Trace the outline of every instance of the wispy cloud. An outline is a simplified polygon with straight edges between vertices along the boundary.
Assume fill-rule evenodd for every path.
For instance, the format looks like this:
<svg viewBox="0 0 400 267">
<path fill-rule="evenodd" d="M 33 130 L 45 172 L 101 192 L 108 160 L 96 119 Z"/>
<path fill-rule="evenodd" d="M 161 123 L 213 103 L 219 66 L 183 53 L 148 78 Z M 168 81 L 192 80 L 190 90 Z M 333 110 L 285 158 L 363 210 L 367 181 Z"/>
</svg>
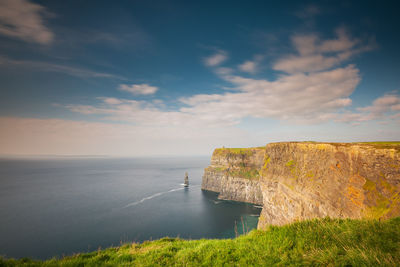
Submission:
<svg viewBox="0 0 400 267">
<path fill-rule="evenodd" d="M 54 38 L 54 34 L 45 26 L 44 17 L 47 11 L 43 6 L 33 3 L 27 0 L 0 0 L 0 34 L 30 42 L 34 42 L 42 44 L 50 44 Z"/>
<path fill-rule="evenodd" d="M 260 67 L 261 62 L 263 58 L 263 56 L 261 55 L 256 55 L 253 60 L 248 60 L 238 66 L 239 70 L 243 72 L 248 72 L 246 73 L 254 74 L 258 72 Z"/>
<path fill-rule="evenodd" d="M 103 30 L 98 30 L 91 28 L 80 27 L 79 29 L 72 28 L 57 28 L 58 35 L 57 42 L 58 45 L 63 45 L 69 49 L 78 48 L 82 49 L 82 45 L 89 45 L 90 47 L 93 45 L 105 45 L 120 49 L 125 49 L 129 47 L 130 51 L 137 50 L 151 50 L 154 46 L 154 41 L 149 33 L 146 32 L 137 25 L 129 25 L 129 28 L 118 25 L 118 28 Z"/>
<path fill-rule="evenodd" d="M 0 56 L 0 67 L 7 68 L 27 68 L 31 71 L 57 72 L 73 76 L 85 78 L 89 77 L 90 78 L 110 78 L 122 80 L 126 80 L 126 78 L 118 75 L 107 73 L 102 72 L 98 72 L 83 68 L 74 66 L 71 66 L 39 61 L 19 60 L 12 59 L 5 57 Z"/>
<path fill-rule="evenodd" d="M 96 105 L 71 105 L 65 106 L 71 111 L 86 114 L 99 114 L 110 120 L 133 122 L 141 125 L 166 126 L 172 125 L 190 127 L 218 127 L 238 124 L 244 117 L 271 118 L 304 122 L 320 122 L 335 118 L 334 112 L 353 103 L 349 97 L 357 85 L 360 79 L 356 68 L 351 65 L 345 68 L 341 68 L 330 71 L 310 74 L 299 74 L 282 77 L 275 81 L 261 80 L 245 78 L 239 76 L 227 75 L 221 77 L 234 85 L 234 92 L 228 92 L 221 94 L 202 94 L 178 100 L 184 105 L 177 111 L 168 111 L 153 102 L 111 98 L 100 98 L 101 102 Z"/>
<path fill-rule="evenodd" d="M 245 117 L 262 118 L 270 118 L 301 123 L 317 123 L 336 120 L 343 115 L 342 112 L 352 104 L 351 96 L 360 81 L 359 70 L 352 64 L 342 67 L 336 67 L 340 63 L 330 64 L 322 64 L 316 67 L 312 64 L 300 64 L 284 68 L 287 73 L 279 76 L 274 80 L 248 78 L 235 74 L 234 69 L 218 67 L 213 70 L 219 77 L 232 85 L 228 90 L 218 94 L 201 94 L 179 99 L 182 105 L 178 110 L 170 111 L 164 107 L 160 108 L 151 102 L 121 99 L 102 99 L 101 104 L 88 106 L 74 105 L 67 106 L 71 111 L 89 114 L 102 114 L 108 119 L 133 122 L 143 125 L 179 125 L 189 127 L 211 127 L 228 126 L 239 124 Z M 349 37 L 339 30 L 337 40 L 322 40 L 316 36 L 294 36 L 292 40 L 298 53 L 297 60 L 317 55 L 326 60 L 324 53 L 347 53 L 354 54 L 356 49 L 360 49 L 364 47 L 358 40 Z M 144 85 L 125 85 L 124 90 L 129 91 L 135 94 L 153 93 L 157 90 L 144 83 Z M 216 65 L 220 61 L 216 60 L 212 63 Z M 398 108 L 395 104 L 393 109 Z"/>
<path fill-rule="evenodd" d="M 324 9 L 319 5 L 314 4 L 310 4 L 301 8 L 296 12 L 293 14 L 297 17 L 302 20 L 304 26 L 308 28 L 314 28 L 316 24 L 316 19 L 317 17 L 322 15 L 326 10 L 322 10 Z"/>
<path fill-rule="evenodd" d="M 387 93 L 381 97 L 377 98 L 373 102 L 370 106 L 362 107 L 357 109 L 357 112 L 349 112 L 339 115 L 337 121 L 344 122 L 362 122 L 379 119 L 388 118 L 397 119 L 400 115 L 400 97 L 397 92 L 390 92 L 392 93 Z"/>
<path fill-rule="evenodd" d="M 349 97 L 354 90 L 360 80 L 358 71 L 354 66 L 350 66 L 329 71 L 309 74 L 296 74 L 283 76 L 274 81 L 247 78 L 231 75 L 222 76 L 222 78 L 234 85 L 233 89 L 236 91 L 218 95 L 213 95 L 212 98 L 205 95 L 198 95 L 182 100 L 187 104 L 193 105 L 182 109 L 182 111 L 198 114 L 207 114 L 222 118 L 221 114 L 227 114 L 227 118 L 235 122 L 239 122 L 243 118 L 248 116 L 260 118 L 271 118 L 298 121 L 308 121 L 317 122 L 331 118 L 331 113 L 352 103 Z"/>
<path fill-rule="evenodd" d="M 253 74 L 257 72 L 257 63 L 254 61 L 246 61 L 242 64 L 241 64 L 238 66 L 241 71 L 251 73 Z"/>
<path fill-rule="evenodd" d="M 129 85 L 125 84 L 121 84 L 119 87 L 119 90 L 126 91 L 131 93 L 135 95 L 150 95 L 156 93 L 158 89 L 158 87 L 147 85 L 149 84 L 133 84 Z"/>
<path fill-rule="evenodd" d="M 96 119 L 102 118 L 105 123 L 51 119 L 41 119 L 0 117 L 0 153 L 34 153 L 38 151 L 49 154 L 123 154 L 130 155 L 135 154 L 146 155 L 149 146 L 157 148 L 150 153 L 165 153 L 188 154 L 188 147 L 198 153 L 207 153 L 215 146 L 239 144 L 237 140 L 251 139 L 265 141 L 265 134 L 256 135 L 240 129 L 237 125 L 247 118 L 273 119 L 301 124 L 321 123 L 331 121 L 346 122 L 356 127 L 364 122 L 381 118 L 395 120 L 400 120 L 400 98 L 397 92 L 388 93 L 378 98 L 369 106 L 360 108 L 353 112 L 349 111 L 352 104 L 351 96 L 360 81 L 360 74 L 355 65 L 339 66 L 340 62 L 321 66 L 315 69 L 305 68 L 302 72 L 298 66 L 296 70 L 285 69 L 283 73 L 273 80 L 244 77 L 233 68 L 218 66 L 224 61 L 214 60 L 211 65 L 215 73 L 232 87 L 215 94 L 200 94 L 178 99 L 179 107 L 169 107 L 161 100 L 137 100 L 112 97 L 98 97 L 94 103 L 89 105 L 71 104 L 62 106 L 73 112 L 83 114 L 89 118 L 94 115 Z M 336 40 L 322 40 L 316 35 L 296 36 L 292 38 L 298 59 L 318 55 L 325 59 L 342 53 L 366 50 L 360 40 L 339 35 Z M 121 84 L 118 89 L 137 95 L 150 95 L 156 93 L 159 88 L 148 84 Z M 66 71 L 75 76 L 77 71 L 49 65 L 39 65 L 43 70 L 52 67 L 58 71 Z M 295 134 L 281 133 L 280 137 L 295 138 Z M 17 63 L 0 58 L 0 64 Z M 98 74 L 89 72 L 85 74 L 94 77 L 104 77 Z M 393 131 L 385 136 L 392 139 L 397 132 Z M 254 57 L 250 62 L 262 63 Z M 30 62 L 19 62 L 24 65 Z"/>
<path fill-rule="evenodd" d="M 222 50 L 219 50 L 218 52 L 211 56 L 204 58 L 204 61 L 205 65 L 212 67 L 213 67 L 217 66 L 221 64 L 228 59 L 228 56 L 226 52 Z"/>
<path fill-rule="evenodd" d="M 141 148 L 149 144 L 160 144 L 167 150 L 179 143 L 202 145 L 198 152 L 216 144 L 210 143 L 210 139 L 219 144 L 232 144 L 241 137 L 250 135 L 242 132 L 238 126 L 245 118 L 273 119 L 303 124 L 318 123 L 331 121 L 350 122 L 355 127 L 363 121 L 371 120 L 390 112 L 395 120 L 398 116 L 400 107 L 399 96 L 395 93 L 389 93 L 375 100 L 370 107 L 361 108 L 355 112 L 346 112 L 352 105 L 351 96 L 360 81 L 360 74 L 355 65 L 322 67 L 314 71 L 288 71 L 273 80 L 248 78 L 237 74 L 234 68 L 218 67 L 221 61 L 215 60 L 213 69 L 220 78 L 232 85 L 228 90 L 212 94 L 199 94 L 179 99 L 180 107 L 169 107 L 160 100 L 137 100 L 109 97 L 99 97 L 95 103 L 90 105 L 82 105 L 76 104 L 64 105 L 68 110 L 89 116 L 96 115 L 97 120 L 100 116 L 106 121 L 116 123 L 100 125 L 88 123 L 83 125 L 70 122 L 59 122 L 65 127 L 89 129 L 107 134 L 103 142 L 107 144 L 114 142 L 124 151 L 126 145 Z M 338 37 L 339 42 L 332 40 L 323 40 L 315 37 L 293 38 L 299 57 L 305 57 L 321 53 L 341 53 L 355 50 L 356 46 L 363 47 L 353 38 Z M 119 88 L 135 95 L 154 94 L 159 88 L 146 84 L 122 84 Z M 35 121 L 35 125 L 44 125 L 45 121 Z M 36 130 L 40 126 L 31 126 Z M 17 121 L 12 123 L 21 124 Z"/>
<path fill-rule="evenodd" d="M 97 114 L 102 115 L 108 120 L 120 121 L 134 123 L 139 125 L 157 127 L 188 127 L 193 129 L 201 127 L 210 128 L 231 125 L 233 123 L 229 120 L 227 121 L 217 116 L 209 114 L 199 114 L 191 112 L 186 112 L 182 110 L 175 111 L 163 109 L 163 104 L 158 101 L 141 101 L 125 99 L 109 98 L 99 98 L 100 102 L 94 105 L 77 105 L 73 104 L 65 106 L 69 110 L 83 114 L 90 115 Z"/>
<path fill-rule="evenodd" d="M 336 31 L 337 38 L 329 40 L 321 40 L 316 34 L 302 35 L 296 35 L 292 37 L 292 43 L 298 54 L 293 54 L 287 55 L 280 59 L 273 65 L 273 69 L 290 73 L 314 72 L 329 69 L 336 66 L 349 59 L 353 56 L 363 52 L 371 50 L 375 48 L 374 42 L 366 43 L 358 39 L 353 38 L 348 34 L 345 28 L 338 28 Z"/>
</svg>

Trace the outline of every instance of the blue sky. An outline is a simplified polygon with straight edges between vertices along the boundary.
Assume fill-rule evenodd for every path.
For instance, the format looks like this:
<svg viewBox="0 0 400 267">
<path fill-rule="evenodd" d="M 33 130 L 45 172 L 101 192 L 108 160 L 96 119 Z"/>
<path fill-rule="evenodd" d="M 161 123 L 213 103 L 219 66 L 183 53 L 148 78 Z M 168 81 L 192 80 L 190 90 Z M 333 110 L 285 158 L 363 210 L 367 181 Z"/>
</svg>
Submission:
<svg viewBox="0 0 400 267">
<path fill-rule="evenodd" d="M 361 1 L 112 1 L 50 1 L 0 0 L 0 154 L 15 155 L 36 155 L 41 154 L 139 156 L 162 155 L 208 155 L 216 147 L 239 147 L 258 146 L 277 141 L 303 140 L 348 142 L 355 141 L 398 140 L 400 135 L 400 60 L 397 9 L 395 2 Z"/>
</svg>

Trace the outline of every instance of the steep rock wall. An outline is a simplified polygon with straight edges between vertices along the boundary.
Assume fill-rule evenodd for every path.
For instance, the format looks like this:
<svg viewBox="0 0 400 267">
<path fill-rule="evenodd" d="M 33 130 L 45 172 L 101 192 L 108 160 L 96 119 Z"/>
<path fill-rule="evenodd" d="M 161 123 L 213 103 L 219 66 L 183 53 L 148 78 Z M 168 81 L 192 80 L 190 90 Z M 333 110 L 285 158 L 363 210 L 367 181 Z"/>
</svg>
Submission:
<svg viewBox="0 0 400 267">
<path fill-rule="evenodd" d="M 218 192 L 221 199 L 225 199 L 262 204 L 263 208 L 259 220 L 258 228 L 262 229 L 271 224 L 280 225 L 299 220 L 329 216 L 335 218 L 372 218 L 383 219 L 400 216 L 400 143 L 359 143 L 355 144 L 339 143 L 286 142 L 269 144 L 263 148 L 237 149 L 216 149 L 213 154 L 210 167 L 206 168 L 203 178 L 202 189 Z"/>
<path fill-rule="evenodd" d="M 305 143 L 274 143 L 266 146 L 266 164 L 263 168 L 261 178 L 261 187 L 263 194 L 263 209 L 259 221 L 258 227 L 262 228 L 270 224 L 280 225 L 299 220 L 321 217 L 348 218 L 377 218 L 382 219 L 400 216 L 400 156 L 397 147 L 393 148 L 371 144 Z"/>
<path fill-rule="evenodd" d="M 202 182 L 202 189 L 221 193 L 219 195 L 219 199 L 231 200 L 258 204 L 262 205 L 262 194 L 259 181 L 260 176 L 259 172 L 262 168 L 264 161 L 265 147 L 261 148 L 237 149 L 216 149 L 213 153 L 210 166 L 205 169 L 205 171 Z"/>
</svg>

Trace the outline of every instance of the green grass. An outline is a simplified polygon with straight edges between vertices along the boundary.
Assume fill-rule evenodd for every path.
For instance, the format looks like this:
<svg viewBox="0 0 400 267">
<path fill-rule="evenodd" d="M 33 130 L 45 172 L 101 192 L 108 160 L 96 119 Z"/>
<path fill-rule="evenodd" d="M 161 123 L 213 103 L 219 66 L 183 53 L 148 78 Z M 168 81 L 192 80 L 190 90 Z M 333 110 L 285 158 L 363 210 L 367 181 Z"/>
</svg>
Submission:
<svg viewBox="0 0 400 267">
<path fill-rule="evenodd" d="M 257 180 L 260 178 L 260 174 L 258 169 L 253 168 L 249 167 L 240 167 L 240 168 L 229 170 L 228 175 L 234 177 L 242 178 L 250 180 Z"/>
<path fill-rule="evenodd" d="M 342 147 L 361 146 L 366 148 L 381 149 L 393 149 L 396 153 L 400 153 L 400 141 L 387 141 L 365 142 L 355 142 L 351 143 L 331 142 L 327 142 L 305 141 L 291 141 L 289 142 L 283 142 L 269 143 L 272 144 L 289 144 L 294 143 L 307 144 L 322 145 L 326 144 L 327 145 L 331 145 L 337 147 Z"/>
<path fill-rule="evenodd" d="M 254 230 L 247 235 L 234 239 L 216 240 L 186 240 L 171 238 L 165 238 L 140 244 L 128 244 L 118 247 L 66 257 L 61 259 L 53 259 L 43 262 L 26 259 L 16 260 L 0 259 L 0 266 L 133 266 L 399 266 L 400 260 L 400 217 L 385 221 L 369 220 L 349 220 L 327 219 L 305 221 L 279 227 L 271 226 L 265 231 Z"/>
<path fill-rule="evenodd" d="M 233 155 L 231 156 L 237 155 L 248 156 L 252 156 L 253 154 L 253 153 L 252 149 L 248 148 L 219 148 L 214 150 L 217 155 L 229 155 L 227 156 Z"/>
<path fill-rule="evenodd" d="M 391 142 L 362 142 L 356 143 L 354 144 L 368 145 L 378 149 L 395 149 L 396 151 L 400 151 L 400 142 L 398 141 L 393 141 Z"/>
<path fill-rule="evenodd" d="M 400 145 L 400 141 L 379 141 L 375 142 L 360 142 L 358 143 L 364 144 L 368 144 L 383 145 Z"/>
<path fill-rule="evenodd" d="M 291 160 L 289 161 L 285 164 L 287 167 L 290 167 L 297 164 L 292 160 Z"/>
<path fill-rule="evenodd" d="M 265 146 L 263 147 L 259 147 L 241 148 L 218 148 L 214 150 L 214 154 L 216 155 L 223 156 L 223 155 L 228 156 L 252 156 L 255 152 L 255 150 L 262 150 L 266 148 Z"/>
<path fill-rule="evenodd" d="M 229 168 L 225 166 L 220 166 L 222 167 L 215 167 L 214 170 L 215 171 L 219 172 L 224 171 L 225 171 Z"/>
</svg>

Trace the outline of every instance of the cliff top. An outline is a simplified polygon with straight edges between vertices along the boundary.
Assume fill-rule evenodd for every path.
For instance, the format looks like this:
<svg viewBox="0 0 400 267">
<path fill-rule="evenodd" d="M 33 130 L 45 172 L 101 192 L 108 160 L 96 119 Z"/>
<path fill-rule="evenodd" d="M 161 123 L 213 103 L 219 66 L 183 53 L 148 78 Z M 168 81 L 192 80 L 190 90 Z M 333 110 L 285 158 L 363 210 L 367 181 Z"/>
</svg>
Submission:
<svg viewBox="0 0 400 267">
<path fill-rule="evenodd" d="M 224 148 L 217 148 L 214 150 L 214 154 L 217 155 L 224 155 L 228 154 L 239 155 L 252 155 L 254 152 L 263 150 L 267 147 L 263 146 L 262 147 L 258 147 L 242 148 L 228 148 L 222 147 Z"/>
<path fill-rule="evenodd" d="M 307 144 L 324 145 L 331 145 L 337 147 L 347 147 L 356 146 L 368 148 L 381 149 L 394 149 L 398 152 L 400 152 L 400 141 L 386 141 L 364 142 L 354 142 L 350 143 L 332 142 L 326 142 L 306 141 L 295 141 L 291 142 L 282 142 L 270 143 L 270 144 L 291 143 Z"/>
<path fill-rule="evenodd" d="M 347 147 L 354 146 L 361 146 L 361 147 L 365 146 L 366 148 L 371 147 L 377 149 L 394 149 L 398 152 L 400 152 L 400 141 L 387 141 L 365 142 L 354 142 L 350 143 L 332 142 L 327 142 L 305 141 L 292 141 L 288 142 L 273 142 L 266 145 L 279 144 L 305 144 L 326 145 L 330 145 L 338 147 L 341 146 Z M 218 148 L 213 152 L 217 155 L 232 154 L 250 155 L 257 151 L 262 150 L 266 148 L 266 146 L 260 146 L 262 147 L 239 148 Z"/>
</svg>

